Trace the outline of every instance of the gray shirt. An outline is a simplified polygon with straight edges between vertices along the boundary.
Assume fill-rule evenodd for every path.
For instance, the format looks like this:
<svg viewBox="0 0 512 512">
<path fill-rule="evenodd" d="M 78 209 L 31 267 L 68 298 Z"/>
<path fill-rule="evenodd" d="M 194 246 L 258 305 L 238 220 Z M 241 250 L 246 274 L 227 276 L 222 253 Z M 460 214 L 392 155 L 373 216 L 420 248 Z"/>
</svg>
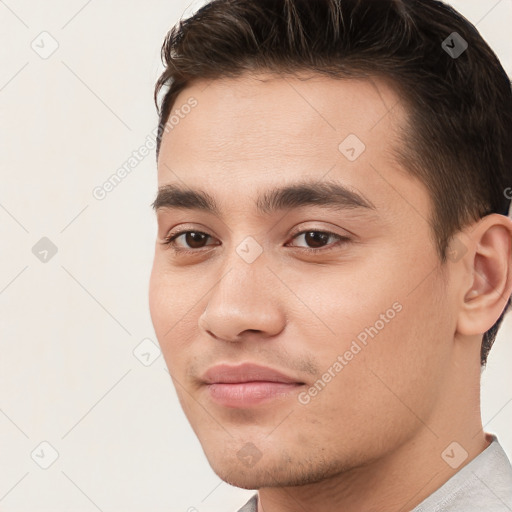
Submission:
<svg viewBox="0 0 512 512">
<path fill-rule="evenodd" d="M 443 485 L 410 512 L 512 512 L 512 466 L 498 440 L 495 435 L 489 435 L 492 439 L 491 444 L 468 464 L 464 466 Z M 237 512 L 257 512 L 258 495 L 256 494 Z"/>
</svg>

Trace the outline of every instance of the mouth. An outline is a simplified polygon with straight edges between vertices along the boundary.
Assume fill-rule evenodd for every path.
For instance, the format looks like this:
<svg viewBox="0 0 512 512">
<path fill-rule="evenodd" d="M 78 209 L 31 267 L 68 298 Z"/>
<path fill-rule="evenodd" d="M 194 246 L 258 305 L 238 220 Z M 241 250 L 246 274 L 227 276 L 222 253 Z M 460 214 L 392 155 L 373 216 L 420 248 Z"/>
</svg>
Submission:
<svg viewBox="0 0 512 512">
<path fill-rule="evenodd" d="M 229 408 L 242 408 L 256 405 L 278 399 L 287 399 L 300 387 L 306 383 L 271 368 L 250 363 L 245 363 L 237 366 L 231 366 L 224 364 L 212 367 L 204 374 L 203 379 L 210 399 L 217 404 Z"/>
</svg>

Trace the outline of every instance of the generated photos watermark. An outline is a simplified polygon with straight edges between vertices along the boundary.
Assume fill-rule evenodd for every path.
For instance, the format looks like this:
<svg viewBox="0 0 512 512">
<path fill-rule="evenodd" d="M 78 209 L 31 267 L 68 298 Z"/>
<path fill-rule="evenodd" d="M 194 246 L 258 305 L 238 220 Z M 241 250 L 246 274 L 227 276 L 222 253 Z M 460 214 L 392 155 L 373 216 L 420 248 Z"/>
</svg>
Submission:
<svg viewBox="0 0 512 512">
<path fill-rule="evenodd" d="M 156 149 L 156 139 L 158 135 L 158 127 L 156 127 L 146 137 L 144 143 L 135 150 L 131 154 L 116 171 L 109 176 L 102 184 L 93 188 L 92 193 L 93 197 L 99 201 L 103 200 L 149 155 L 152 154 L 152 150 Z M 170 116 L 163 130 L 166 134 L 172 131 L 198 104 L 197 98 L 190 97 L 187 101 L 174 111 Z"/>
<path fill-rule="evenodd" d="M 309 404 L 313 398 L 317 396 L 327 385 L 334 378 L 368 345 L 369 338 L 374 339 L 396 316 L 396 315 L 402 311 L 403 307 L 401 303 L 397 301 L 384 312 L 380 314 L 379 319 L 375 321 L 373 325 L 362 330 L 351 343 L 350 348 L 343 353 L 343 355 L 338 355 L 335 361 L 317 381 L 305 391 L 299 392 L 298 399 L 299 403 L 303 405 Z"/>
</svg>

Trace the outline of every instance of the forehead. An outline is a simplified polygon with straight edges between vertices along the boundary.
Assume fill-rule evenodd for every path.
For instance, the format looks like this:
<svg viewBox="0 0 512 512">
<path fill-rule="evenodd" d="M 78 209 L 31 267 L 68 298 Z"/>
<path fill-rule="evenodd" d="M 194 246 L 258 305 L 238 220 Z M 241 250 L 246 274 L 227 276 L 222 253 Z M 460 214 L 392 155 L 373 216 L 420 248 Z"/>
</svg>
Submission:
<svg viewBox="0 0 512 512">
<path fill-rule="evenodd" d="M 172 113 L 176 115 L 162 139 L 158 165 L 159 186 L 175 183 L 186 187 L 211 191 L 235 201 L 251 196 L 251 192 L 280 184 L 292 183 L 298 180 L 338 180 L 354 190 L 364 190 L 366 197 L 394 201 L 397 194 L 407 196 L 415 186 L 415 193 L 422 188 L 394 159 L 393 150 L 400 142 L 398 132 L 406 123 L 406 111 L 392 85 L 380 79 L 334 79 L 318 75 L 282 76 L 260 74 L 196 82 L 182 91 L 175 100 Z M 192 98 L 196 105 L 193 109 L 183 108 Z"/>
<path fill-rule="evenodd" d="M 278 76 L 267 74 L 248 74 L 241 77 L 232 79 L 228 78 L 197 82 L 183 90 L 177 97 L 173 107 L 173 113 L 178 113 L 192 97 L 199 103 L 183 120 L 173 116 L 173 123 L 167 122 L 168 129 L 162 145 L 184 145 L 195 148 L 203 157 L 212 152 L 217 158 L 225 149 L 224 154 L 236 152 L 238 159 L 250 159 L 268 154 L 282 154 L 285 149 L 294 149 L 293 156 L 313 154 L 329 149 L 331 154 L 337 156 L 338 143 L 347 135 L 352 133 L 371 145 L 383 136 L 389 141 L 395 133 L 388 131 L 391 127 L 395 128 L 403 122 L 404 113 L 398 96 L 389 84 L 379 79 L 334 79 L 318 75 Z"/>
</svg>

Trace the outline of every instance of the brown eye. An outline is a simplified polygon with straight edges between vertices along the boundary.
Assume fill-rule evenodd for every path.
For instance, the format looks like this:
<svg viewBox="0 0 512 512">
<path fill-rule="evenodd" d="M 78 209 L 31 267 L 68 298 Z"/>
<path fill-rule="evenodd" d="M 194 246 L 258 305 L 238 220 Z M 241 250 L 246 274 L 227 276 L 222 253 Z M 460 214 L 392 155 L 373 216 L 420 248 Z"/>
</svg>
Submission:
<svg viewBox="0 0 512 512">
<path fill-rule="evenodd" d="M 307 230 L 299 233 L 294 236 L 294 239 L 303 236 L 307 247 L 295 246 L 307 252 L 324 252 L 349 241 L 349 237 L 342 236 L 335 233 L 317 230 Z M 321 248 L 326 245 L 331 237 L 332 237 L 339 242 L 332 244 L 326 249 Z"/>
<path fill-rule="evenodd" d="M 317 248 L 322 246 L 328 242 L 330 235 L 326 233 L 315 231 L 311 231 L 304 233 L 304 238 L 307 244 L 312 246 L 313 248 Z"/>
<path fill-rule="evenodd" d="M 175 233 L 171 234 L 165 238 L 163 244 L 171 246 L 175 251 L 192 252 L 195 250 L 201 249 L 205 246 L 204 242 L 211 236 L 207 234 L 202 232 L 189 230 L 187 231 L 182 231 Z M 182 247 L 176 243 L 177 240 L 182 237 L 186 247 Z"/>
<path fill-rule="evenodd" d="M 206 239 L 208 235 L 198 232 L 190 231 L 183 234 L 184 240 L 189 247 L 194 249 L 201 248 Z"/>
<path fill-rule="evenodd" d="M 312 253 L 324 253 L 333 249 L 350 241 L 349 237 L 343 236 L 330 232 L 318 230 L 307 230 L 296 234 L 293 239 L 303 236 L 307 247 L 298 246 L 294 246 L 302 251 Z M 172 248 L 175 253 L 188 254 L 200 253 L 209 244 L 205 244 L 208 238 L 214 238 L 204 232 L 188 230 L 183 230 L 178 232 L 168 235 L 162 243 Z M 184 247 L 176 243 L 177 241 L 183 236 Z M 335 243 L 328 244 L 329 239 L 334 238 Z"/>
</svg>

